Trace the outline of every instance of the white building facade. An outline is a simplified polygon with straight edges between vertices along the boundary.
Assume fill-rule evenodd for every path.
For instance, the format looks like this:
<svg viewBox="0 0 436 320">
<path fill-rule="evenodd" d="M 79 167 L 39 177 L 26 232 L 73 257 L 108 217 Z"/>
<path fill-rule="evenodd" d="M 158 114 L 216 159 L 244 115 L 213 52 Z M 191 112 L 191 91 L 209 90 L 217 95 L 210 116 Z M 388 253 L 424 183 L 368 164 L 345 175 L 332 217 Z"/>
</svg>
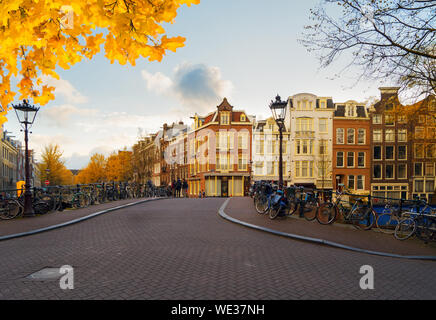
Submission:
<svg viewBox="0 0 436 320">
<path fill-rule="evenodd" d="M 280 145 L 279 136 L 279 129 L 274 119 L 271 117 L 266 120 L 254 121 L 252 137 L 252 176 L 254 181 L 261 181 L 261 180 L 278 182 L 279 178 L 279 149 Z M 283 157 L 283 181 L 284 185 L 290 185 L 291 183 L 290 167 L 291 157 L 290 133 L 287 131 L 283 133 L 283 143 L 282 147 Z"/>
<path fill-rule="evenodd" d="M 292 184 L 318 188 L 319 189 L 332 189 L 332 149 L 334 105 L 331 97 L 321 97 L 308 93 L 300 93 L 290 97 L 289 96 L 285 124 L 290 136 L 290 146 L 289 151 L 290 163 L 290 179 Z"/>
</svg>

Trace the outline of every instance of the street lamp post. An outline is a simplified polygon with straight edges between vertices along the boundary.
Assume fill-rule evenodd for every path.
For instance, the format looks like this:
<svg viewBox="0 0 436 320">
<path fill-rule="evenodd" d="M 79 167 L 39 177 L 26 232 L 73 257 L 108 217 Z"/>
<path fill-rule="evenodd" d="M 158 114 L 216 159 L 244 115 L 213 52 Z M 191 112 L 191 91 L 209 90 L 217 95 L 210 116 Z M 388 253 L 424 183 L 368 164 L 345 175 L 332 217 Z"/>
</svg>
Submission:
<svg viewBox="0 0 436 320">
<path fill-rule="evenodd" d="M 271 101 L 270 106 L 271 111 L 276 122 L 279 128 L 279 142 L 280 146 L 279 147 L 279 189 L 283 188 L 283 152 L 282 148 L 283 134 L 283 130 L 286 128 L 284 123 L 286 115 L 287 103 L 286 101 L 281 101 L 281 98 L 278 94 L 275 101 Z"/>
<path fill-rule="evenodd" d="M 30 176 L 29 149 L 28 151 L 28 130 L 32 125 L 39 109 L 36 107 L 29 104 L 27 100 L 23 100 L 23 103 L 16 105 L 12 105 L 15 110 L 18 120 L 21 124 L 24 130 L 25 136 L 25 181 L 24 204 L 24 211 L 23 216 L 29 217 L 34 216 L 34 213 L 32 203 L 32 198 Z"/>
</svg>

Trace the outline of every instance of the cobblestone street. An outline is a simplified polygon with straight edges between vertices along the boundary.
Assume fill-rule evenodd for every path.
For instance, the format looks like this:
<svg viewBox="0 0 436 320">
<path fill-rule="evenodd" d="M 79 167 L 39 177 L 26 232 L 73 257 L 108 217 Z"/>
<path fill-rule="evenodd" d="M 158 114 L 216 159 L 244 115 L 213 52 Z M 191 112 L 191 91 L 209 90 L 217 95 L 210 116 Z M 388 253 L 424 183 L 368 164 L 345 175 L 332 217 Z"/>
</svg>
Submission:
<svg viewBox="0 0 436 320">
<path fill-rule="evenodd" d="M 249 229 L 224 220 L 218 214 L 218 210 L 225 200 L 220 198 L 205 199 L 171 199 L 150 202 L 111 212 L 81 223 L 39 234 L 0 242 L 0 299 L 166 299 L 175 300 L 198 299 L 204 300 L 213 299 L 285 300 L 296 299 L 436 299 L 436 271 L 435 262 L 381 257 L 347 251 L 293 240 Z M 27 276 L 46 267 L 60 267 L 64 265 L 74 266 L 74 290 L 61 290 L 58 280 L 42 282 L 26 279 Z M 375 290 L 362 290 L 359 286 L 361 265 L 373 266 L 375 274 Z"/>
</svg>

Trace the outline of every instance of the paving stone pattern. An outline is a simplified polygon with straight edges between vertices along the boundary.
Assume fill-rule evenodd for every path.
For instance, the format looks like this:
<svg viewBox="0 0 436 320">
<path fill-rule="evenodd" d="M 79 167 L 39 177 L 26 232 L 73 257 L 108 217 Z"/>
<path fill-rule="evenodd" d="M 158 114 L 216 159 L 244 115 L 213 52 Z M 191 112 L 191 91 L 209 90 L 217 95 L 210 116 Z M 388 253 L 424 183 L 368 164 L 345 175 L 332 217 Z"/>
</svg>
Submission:
<svg viewBox="0 0 436 320">
<path fill-rule="evenodd" d="M 0 242 L 0 299 L 155 299 L 200 300 L 242 299 L 257 300 L 324 299 L 436 299 L 436 270 L 434 262 L 406 260 L 373 256 L 296 241 L 245 228 L 224 220 L 216 214 L 225 199 L 170 199 L 146 203 L 103 215 L 87 221 L 60 229 L 39 234 Z M 58 267 L 69 264 L 74 267 L 75 290 L 61 290 L 57 281 L 38 282 L 25 279 L 28 275 L 46 267 Z M 367 264 L 373 266 L 375 273 L 375 289 L 370 291 L 359 289 L 360 266 Z"/>
</svg>

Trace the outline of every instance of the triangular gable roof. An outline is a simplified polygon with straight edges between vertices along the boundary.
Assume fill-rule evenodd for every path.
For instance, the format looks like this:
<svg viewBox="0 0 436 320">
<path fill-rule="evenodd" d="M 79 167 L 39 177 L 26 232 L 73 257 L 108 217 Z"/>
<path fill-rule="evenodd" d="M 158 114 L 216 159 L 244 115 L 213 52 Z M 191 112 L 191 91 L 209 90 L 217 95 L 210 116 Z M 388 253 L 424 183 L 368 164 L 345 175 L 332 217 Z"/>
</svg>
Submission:
<svg viewBox="0 0 436 320">
<path fill-rule="evenodd" d="M 232 111 L 233 107 L 234 106 L 231 106 L 227 99 L 228 98 L 224 98 L 222 102 L 219 106 L 217 106 L 218 111 Z"/>
</svg>

